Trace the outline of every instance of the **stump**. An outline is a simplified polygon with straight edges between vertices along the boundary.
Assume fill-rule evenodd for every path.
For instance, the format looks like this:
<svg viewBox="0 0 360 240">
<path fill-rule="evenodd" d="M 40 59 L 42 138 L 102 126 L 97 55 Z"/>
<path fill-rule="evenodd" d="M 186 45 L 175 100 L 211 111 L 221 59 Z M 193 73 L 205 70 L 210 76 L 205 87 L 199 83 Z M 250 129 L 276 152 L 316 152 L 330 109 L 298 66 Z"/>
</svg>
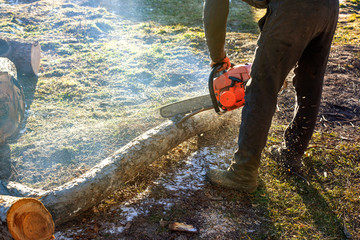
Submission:
<svg viewBox="0 0 360 240">
<path fill-rule="evenodd" d="M 37 76 L 40 68 L 41 50 L 40 44 L 38 42 L 30 43 L 19 41 L 12 41 L 8 40 L 0 39 L 0 57 L 6 57 L 11 60 L 14 64 L 16 68 L 18 75 Z"/>
<path fill-rule="evenodd" d="M 5 240 L 11 239 L 20 240 L 52 240 L 55 227 L 50 213 L 39 200 L 32 198 L 19 198 L 17 197 L 0 195 L 0 236 Z"/>
<path fill-rule="evenodd" d="M 0 73 L 0 145 L 4 144 L 7 139 L 16 133 L 24 117 L 25 107 L 25 103 L 24 94 L 21 85 L 13 78 L 7 73 Z"/>
</svg>

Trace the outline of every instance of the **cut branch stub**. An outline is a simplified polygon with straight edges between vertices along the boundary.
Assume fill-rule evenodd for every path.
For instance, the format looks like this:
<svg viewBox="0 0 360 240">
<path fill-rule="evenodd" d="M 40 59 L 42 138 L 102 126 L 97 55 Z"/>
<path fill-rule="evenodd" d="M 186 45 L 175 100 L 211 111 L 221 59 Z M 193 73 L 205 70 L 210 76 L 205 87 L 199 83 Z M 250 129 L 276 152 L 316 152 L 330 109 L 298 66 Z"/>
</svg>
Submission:
<svg viewBox="0 0 360 240">
<path fill-rule="evenodd" d="M 20 41 L 9 41 L 0 39 L 0 57 L 6 57 L 11 60 L 14 64 L 16 68 L 18 75 L 36 76 L 39 72 L 40 66 L 41 52 L 41 48 L 38 42 L 33 43 L 29 43 Z"/>
</svg>

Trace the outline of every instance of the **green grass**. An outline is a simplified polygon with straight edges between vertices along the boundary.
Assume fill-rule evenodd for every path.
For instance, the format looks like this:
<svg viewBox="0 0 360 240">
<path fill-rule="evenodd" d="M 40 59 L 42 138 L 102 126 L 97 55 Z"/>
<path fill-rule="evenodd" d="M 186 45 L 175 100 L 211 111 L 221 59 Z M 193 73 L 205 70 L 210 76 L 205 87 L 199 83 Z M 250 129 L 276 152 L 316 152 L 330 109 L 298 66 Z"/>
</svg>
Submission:
<svg viewBox="0 0 360 240">
<path fill-rule="evenodd" d="M 305 169 L 309 178 L 309 185 L 299 178 L 282 175 L 281 171 L 273 160 L 268 157 L 263 163 L 261 177 L 263 182 L 260 191 L 253 197 L 253 201 L 259 204 L 267 206 L 268 216 L 272 223 L 270 232 L 281 239 L 345 239 L 344 228 L 344 223 L 348 232 L 350 232 L 356 240 L 359 235 L 360 229 L 357 215 L 360 210 L 360 171 L 360 147 L 358 143 L 351 143 L 344 141 L 335 133 L 324 133 L 316 132 L 309 148 L 305 154 Z M 273 131 L 270 137 L 277 138 L 278 133 Z"/>
<path fill-rule="evenodd" d="M 349 0 L 340 4 L 340 9 L 347 13 L 346 15 L 340 15 L 339 21 L 335 35 L 334 40 L 334 44 L 341 45 L 351 44 L 356 45 L 360 45 L 360 31 L 359 27 L 360 21 L 360 1 L 356 0 Z"/>
</svg>

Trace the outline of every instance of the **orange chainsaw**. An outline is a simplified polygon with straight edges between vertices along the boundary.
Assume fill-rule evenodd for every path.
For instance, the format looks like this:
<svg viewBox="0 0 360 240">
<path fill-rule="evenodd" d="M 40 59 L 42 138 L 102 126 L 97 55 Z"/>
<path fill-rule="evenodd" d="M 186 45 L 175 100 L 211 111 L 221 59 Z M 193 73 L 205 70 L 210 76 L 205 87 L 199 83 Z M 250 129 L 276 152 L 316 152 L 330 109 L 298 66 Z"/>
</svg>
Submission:
<svg viewBox="0 0 360 240">
<path fill-rule="evenodd" d="M 218 72 L 218 70 L 223 65 L 219 64 L 212 68 L 209 78 L 209 94 L 204 95 L 169 104 L 160 108 L 160 113 L 163 118 L 170 118 L 179 115 L 183 115 L 190 113 L 193 115 L 199 112 L 213 108 L 219 115 L 229 111 L 242 107 L 245 103 L 245 86 L 250 77 L 251 64 L 239 65 L 233 67 L 227 71 Z"/>
</svg>

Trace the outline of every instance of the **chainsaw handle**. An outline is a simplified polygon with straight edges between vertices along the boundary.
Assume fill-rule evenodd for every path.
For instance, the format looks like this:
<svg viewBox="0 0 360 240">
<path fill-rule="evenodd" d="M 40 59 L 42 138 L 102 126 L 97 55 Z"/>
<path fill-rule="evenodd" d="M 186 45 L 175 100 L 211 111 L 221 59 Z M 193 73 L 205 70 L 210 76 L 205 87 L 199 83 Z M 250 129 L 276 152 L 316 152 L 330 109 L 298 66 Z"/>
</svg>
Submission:
<svg viewBox="0 0 360 240">
<path fill-rule="evenodd" d="M 218 70 L 222 67 L 223 64 L 222 63 L 218 63 L 214 65 L 209 76 L 208 82 L 208 86 L 210 94 L 211 99 L 213 104 L 214 109 L 216 113 L 221 114 L 225 113 L 227 111 L 222 111 L 219 106 L 215 94 L 213 84 L 214 79 L 216 76 L 214 75 L 218 74 Z M 219 76 L 222 74 L 223 74 L 222 72 Z M 226 72 L 226 71 L 227 70 L 223 71 Z"/>
<path fill-rule="evenodd" d="M 213 78 L 217 77 L 221 75 L 226 72 L 228 71 L 226 69 L 222 71 L 219 71 L 219 69 L 221 69 L 224 63 L 218 63 L 216 64 L 212 67 L 212 69 L 210 75 L 212 75 Z M 231 67 L 233 67 L 233 64 L 231 64 Z"/>
<path fill-rule="evenodd" d="M 219 72 L 217 71 L 222 67 L 223 63 L 218 63 L 216 64 L 212 67 L 210 75 L 214 76 L 213 77 L 213 78 L 217 76 L 214 75 Z M 226 71 L 225 69 L 224 71 Z"/>
</svg>

